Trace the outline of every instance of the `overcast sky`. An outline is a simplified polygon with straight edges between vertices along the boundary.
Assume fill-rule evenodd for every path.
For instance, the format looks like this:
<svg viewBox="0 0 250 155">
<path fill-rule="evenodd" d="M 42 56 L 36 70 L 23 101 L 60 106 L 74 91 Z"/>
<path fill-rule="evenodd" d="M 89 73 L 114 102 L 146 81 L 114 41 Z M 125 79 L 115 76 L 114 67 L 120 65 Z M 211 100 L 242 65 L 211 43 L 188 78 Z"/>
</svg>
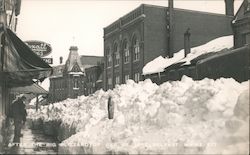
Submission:
<svg viewBox="0 0 250 155">
<path fill-rule="evenodd" d="M 67 58 L 69 52 L 69 48 L 72 44 L 78 46 L 80 55 L 90 55 L 103 56 L 103 28 L 140 5 L 141 4 L 150 4 L 164 6 L 168 6 L 168 0 L 156 0 L 152 1 L 146 0 L 140 0 L 136 1 L 132 0 L 128 1 L 114 0 L 111 1 L 99 0 L 29 0 L 22 0 L 21 11 L 17 27 L 17 34 L 23 41 L 30 40 L 39 40 L 51 44 L 53 53 L 46 57 L 53 57 L 55 63 L 54 65 L 59 63 L 59 57 L 64 56 L 64 63 Z M 225 7 L 224 0 L 174 0 L 174 7 L 179 8 L 225 14 Z M 235 12 L 236 12 L 243 0 L 235 0 Z"/>
</svg>

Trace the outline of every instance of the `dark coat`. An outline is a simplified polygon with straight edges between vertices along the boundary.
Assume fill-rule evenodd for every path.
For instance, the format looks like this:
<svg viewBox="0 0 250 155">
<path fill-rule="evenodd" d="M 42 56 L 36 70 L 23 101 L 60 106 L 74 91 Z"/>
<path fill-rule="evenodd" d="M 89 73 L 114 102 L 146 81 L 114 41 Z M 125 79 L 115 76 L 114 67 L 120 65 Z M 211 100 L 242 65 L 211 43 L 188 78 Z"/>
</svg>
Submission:
<svg viewBox="0 0 250 155">
<path fill-rule="evenodd" d="M 11 108 L 12 117 L 15 119 L 17 119 L 21 120 L 26 121 L 27 112 L 25 108 L 25 105 L 21 99 L 16 100 L 12 105 Z"/>
</svg>

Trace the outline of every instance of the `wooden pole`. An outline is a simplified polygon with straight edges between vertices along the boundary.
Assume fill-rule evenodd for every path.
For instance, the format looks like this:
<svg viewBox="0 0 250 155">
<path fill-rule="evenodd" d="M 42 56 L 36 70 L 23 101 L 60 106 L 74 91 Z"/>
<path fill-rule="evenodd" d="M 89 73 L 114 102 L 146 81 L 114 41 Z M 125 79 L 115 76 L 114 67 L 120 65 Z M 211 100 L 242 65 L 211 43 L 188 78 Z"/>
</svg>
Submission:
<svg viewBox="0 0 250 155">
<path fill-rule="evenodd" d="M 36 113 L 38 110 L 38 94 L 36 94 Z M 37 79 L 36 84 L 38 84 L 38 80 Z"/>
</svg>

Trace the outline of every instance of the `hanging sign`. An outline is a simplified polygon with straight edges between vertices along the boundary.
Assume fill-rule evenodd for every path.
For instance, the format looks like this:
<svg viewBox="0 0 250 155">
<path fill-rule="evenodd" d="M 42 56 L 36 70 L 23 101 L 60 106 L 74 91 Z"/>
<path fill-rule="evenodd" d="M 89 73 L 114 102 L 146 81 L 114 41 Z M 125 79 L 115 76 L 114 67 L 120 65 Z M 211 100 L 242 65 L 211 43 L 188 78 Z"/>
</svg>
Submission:
<svg viewBox="0 0 250 155">
<path fill-rule="evenodd" d="M 44 61 L 49 64 L 53 64 L 53 58 L 42 58 L 43 60 Z"/>
<path fill-rule="evenodd" d="M 25 41 L 25 43 L 29 46 L 31 50 L 37 54 L 38 56 L 43 57 L 47 56 L 48 55 L 52 52 L 52 48 L 51 45 L 42 41 L 30 40 L 32 41 Z"/>
</svg>

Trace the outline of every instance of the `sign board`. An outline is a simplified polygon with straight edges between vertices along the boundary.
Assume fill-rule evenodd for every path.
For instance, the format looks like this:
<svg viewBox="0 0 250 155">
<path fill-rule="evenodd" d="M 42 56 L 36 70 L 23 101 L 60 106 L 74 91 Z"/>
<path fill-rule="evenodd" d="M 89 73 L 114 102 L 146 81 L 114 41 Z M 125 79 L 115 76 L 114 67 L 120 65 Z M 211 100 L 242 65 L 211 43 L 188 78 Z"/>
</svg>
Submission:
<svg viewBox="0 0 250 155">
<path fill-rule="evenodd" d="M 29 41 L 25 41 L 25 43 L 29 46 L 31 50 L 37 54 L 38 56 L 43 57 L 48 55 L 52 52 L 52 48 L 51 45 L 42 41 L 31 40 Z"/>
<path fill-rule="evenodd" d="M 53 64 L 53 58 L 42 58 L 43 60 L 44 61 L 49 64 Z"/>
</svg>

